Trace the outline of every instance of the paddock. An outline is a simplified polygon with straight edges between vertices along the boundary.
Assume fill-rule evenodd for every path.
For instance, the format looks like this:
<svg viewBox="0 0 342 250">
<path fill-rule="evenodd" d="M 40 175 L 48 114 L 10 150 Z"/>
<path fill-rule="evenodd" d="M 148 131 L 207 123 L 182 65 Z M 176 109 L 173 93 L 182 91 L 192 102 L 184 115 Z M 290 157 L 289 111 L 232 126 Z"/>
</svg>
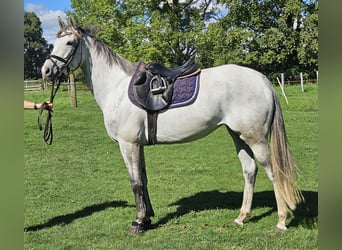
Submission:
<svg viewBox="0 0 342 250">
<path fill-rule="evenodd" d="M 317 249 L 317 229 L 318 155 L 318 124 L 317 85 L 306 85 L 304 94 L 298 85 L 292 85 L 285 88 L 290 105 L 286 104 L 279 87 L 275 86 L 282 105 L 288 135 L 292 150 L 300 168 L 298 181 L 306 202 L 298 207 L 289 218 L 289 230 L 285 233 L 278 233 L 272 230 L 277 216 L 272 185 L 261 167 L 259 171 L 253 201 L 253 215 L 242 229 L 232 223 L 241 205 L 243 186 L 243 180 L 240 163 L 236 157 L 234 145 L 224 129 L 220 128 L 210 135 L 198 141 L 177 145 L 161 145 L 146 147 L 146 160 L 149 176 L 149 186 L 152 203 L 157 213 L 154 219 L 156 226 L 141 237 L 128 237 L 127 232 L 127 223 L 135 209 L 134 200 L 129 183 L 129 178 L 117 145 L 108 138 L 103 123 L 103 117 L 90 92 L 78 91 L 78 108 L 70 108 L 70 93 L 63 91 L 56 94 L 53 117 L 54 127 L 54 143 L 49 147 L 42 141 L 42 132 L 36 128 L 36 115 L 30 111 L 24 111 L 25 210 L 24 235 L 25 248 L 39 248 L 43 249 L 60 247 L 77 249 L 102 248 L 108 249 L 112 247 L 130 249 L 141 247 L 159 249 L 167 249 L 171 246 L 175 249 L 187 248 L 206 249 L 210 248 L 225 249 L 243 248 L 248 249 L 282 248 Z M 44 100 L 50 98 L 48 92 L 24 92 L 24 98 L 31 100 Z"/>
</svg>

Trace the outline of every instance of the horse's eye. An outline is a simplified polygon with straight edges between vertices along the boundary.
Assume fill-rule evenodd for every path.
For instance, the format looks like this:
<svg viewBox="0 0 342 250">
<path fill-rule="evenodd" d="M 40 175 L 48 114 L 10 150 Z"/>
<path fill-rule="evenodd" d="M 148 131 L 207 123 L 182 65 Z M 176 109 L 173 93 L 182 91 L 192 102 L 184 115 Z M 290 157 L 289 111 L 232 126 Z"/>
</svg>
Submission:
<svg viewBox="0 0 342 250">
<path fill-rule="evenodd" d="M 73 45 L 73 41 L 67 41 L 66 45 L 68 45 L 72 46 Z"/>
</svg>

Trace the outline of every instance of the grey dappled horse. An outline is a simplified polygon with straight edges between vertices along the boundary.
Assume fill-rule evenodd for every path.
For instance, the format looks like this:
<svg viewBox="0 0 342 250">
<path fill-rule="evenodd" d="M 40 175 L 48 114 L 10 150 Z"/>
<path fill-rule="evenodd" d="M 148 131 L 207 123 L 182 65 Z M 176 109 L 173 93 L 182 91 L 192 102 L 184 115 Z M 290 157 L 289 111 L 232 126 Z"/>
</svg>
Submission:
<svg viewBox="0 0 342 250">
<path fill-rule="evenodd" d="M 269 80 L 262 74 L 252 69 L 235 65 L 223 65 L 201 70 L 200 79 L 200 88 L 196 101 L 187 106 L 167 110 L 159 113 L 157 124 L 157 144 L 166 144 L 187 142 L 199 139 L 209 134 L 222 125 L 226 127 L 234 142 L 243 170 L 245 181 L 242 204 L 239 216 L 233 221 L 239 225 L 243 225 L 244 219 L 251 214 L 252 199 L 257 170 L 255 159 L 260 162 L 273 184 L 278 212 L 278 222 L 276 226 L 277 230 L 286 230 L 286 221 L 288 208 L 295 209 L 296 205 L 303 200 L 301 193 L 297 187 L 296 178 L 296 167 L 289 148 L 281 109 L 278 98 Z M 132 104 L 127 93 L 129 83 L 136 69 L 136 65 L 123 58 L 109 49 L 105 44 L 90 33 L 77 26 L 73 18 L 70 18 L 70 25 L 66 25 L 59 17 L 59 30 L 51 56 L 46 60 L 42 68 L 42 74 L 44 79 L 52 81 L 56 80 L 64 68 L 74 69 L 80 67 L 84 73 L 88 84 L 97 102 L 103 113 L 105 127 L 110 138 L 118 143 L 130 176 L 131 186 L 135 196 L 136 208 L 136 219 L 130 229 L 130 233 L 138 233 L 146 229 L 151 222 L 150 218 L 154 215 L 147 188 L 147 177 L 144 156 L 144 146 L 148 145 L 148 128 L 146 112 L 142 109 Z"/>
</svg>

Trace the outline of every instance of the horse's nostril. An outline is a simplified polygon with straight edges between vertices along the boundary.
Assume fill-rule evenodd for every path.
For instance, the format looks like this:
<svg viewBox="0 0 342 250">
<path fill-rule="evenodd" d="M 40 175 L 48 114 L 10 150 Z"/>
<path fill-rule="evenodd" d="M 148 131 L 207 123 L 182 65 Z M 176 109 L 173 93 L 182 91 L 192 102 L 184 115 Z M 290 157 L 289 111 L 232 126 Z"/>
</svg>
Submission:
<svg viewBox="0 0 342 250">
<path fill-rule="evenodd" d="M 42 75 L 43 79 L 46 79 L 46 77 L 49 77 L 51 73 L 51 69 L 48 67 L 43 66 L 41 70 Z"/>
</svg>

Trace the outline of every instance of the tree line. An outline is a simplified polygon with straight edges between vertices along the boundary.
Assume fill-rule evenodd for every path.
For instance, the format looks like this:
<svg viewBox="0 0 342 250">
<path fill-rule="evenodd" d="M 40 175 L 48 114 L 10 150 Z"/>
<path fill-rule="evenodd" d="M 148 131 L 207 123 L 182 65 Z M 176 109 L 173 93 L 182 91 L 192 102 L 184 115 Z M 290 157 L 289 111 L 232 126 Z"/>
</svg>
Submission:
<svg viewBox="0 0 342 250">
<path fill-rule="evenodd" d="M 42 30 L 40 21 L 36 14 L 32 12 L 25 12 L 24 15 L 24 79 L 36 79 L 41 78 L 40 70 L 46 58 L 50 53 L 51 45 L 48 45 L 47 41 L 42 36 L 43 31 Z"/>
<path fill-rule="evenodd" d="M 138 0 L 71 0 L 72 13 L 68 11 L 67 15 L 73 15 L 81 26 L 91 28 L 97 35 L 103 41 L 116 52 L 134 62 L 143 61 L 156 61 L 161 62 L 168 66 L 180 65 L 188 59 L 192 53 L 196 53 L 196 61 L 199 66 L 204 68 L 231 63 L 247 66 L 262 72 L 272 79 L 283 72 L 289 78 L 295 78 L 303 71 L 306 77 L 314 77 L 318 66 L 318 0 L 165 0 L 161 1 L 151 0 L 142 1 Z M 40 38 L 32 41 L 41 41 L 42 55 L 49 49 Z M 25 77 L 29 76 L 26 72 L 26 39 L 24 50 L 25 58 Z M 27 53 L 27 58 L 33 59 L 31 53 Z M 25 38 L 26 36 L 26 16 L 25 12 Z"/>
</svg>

